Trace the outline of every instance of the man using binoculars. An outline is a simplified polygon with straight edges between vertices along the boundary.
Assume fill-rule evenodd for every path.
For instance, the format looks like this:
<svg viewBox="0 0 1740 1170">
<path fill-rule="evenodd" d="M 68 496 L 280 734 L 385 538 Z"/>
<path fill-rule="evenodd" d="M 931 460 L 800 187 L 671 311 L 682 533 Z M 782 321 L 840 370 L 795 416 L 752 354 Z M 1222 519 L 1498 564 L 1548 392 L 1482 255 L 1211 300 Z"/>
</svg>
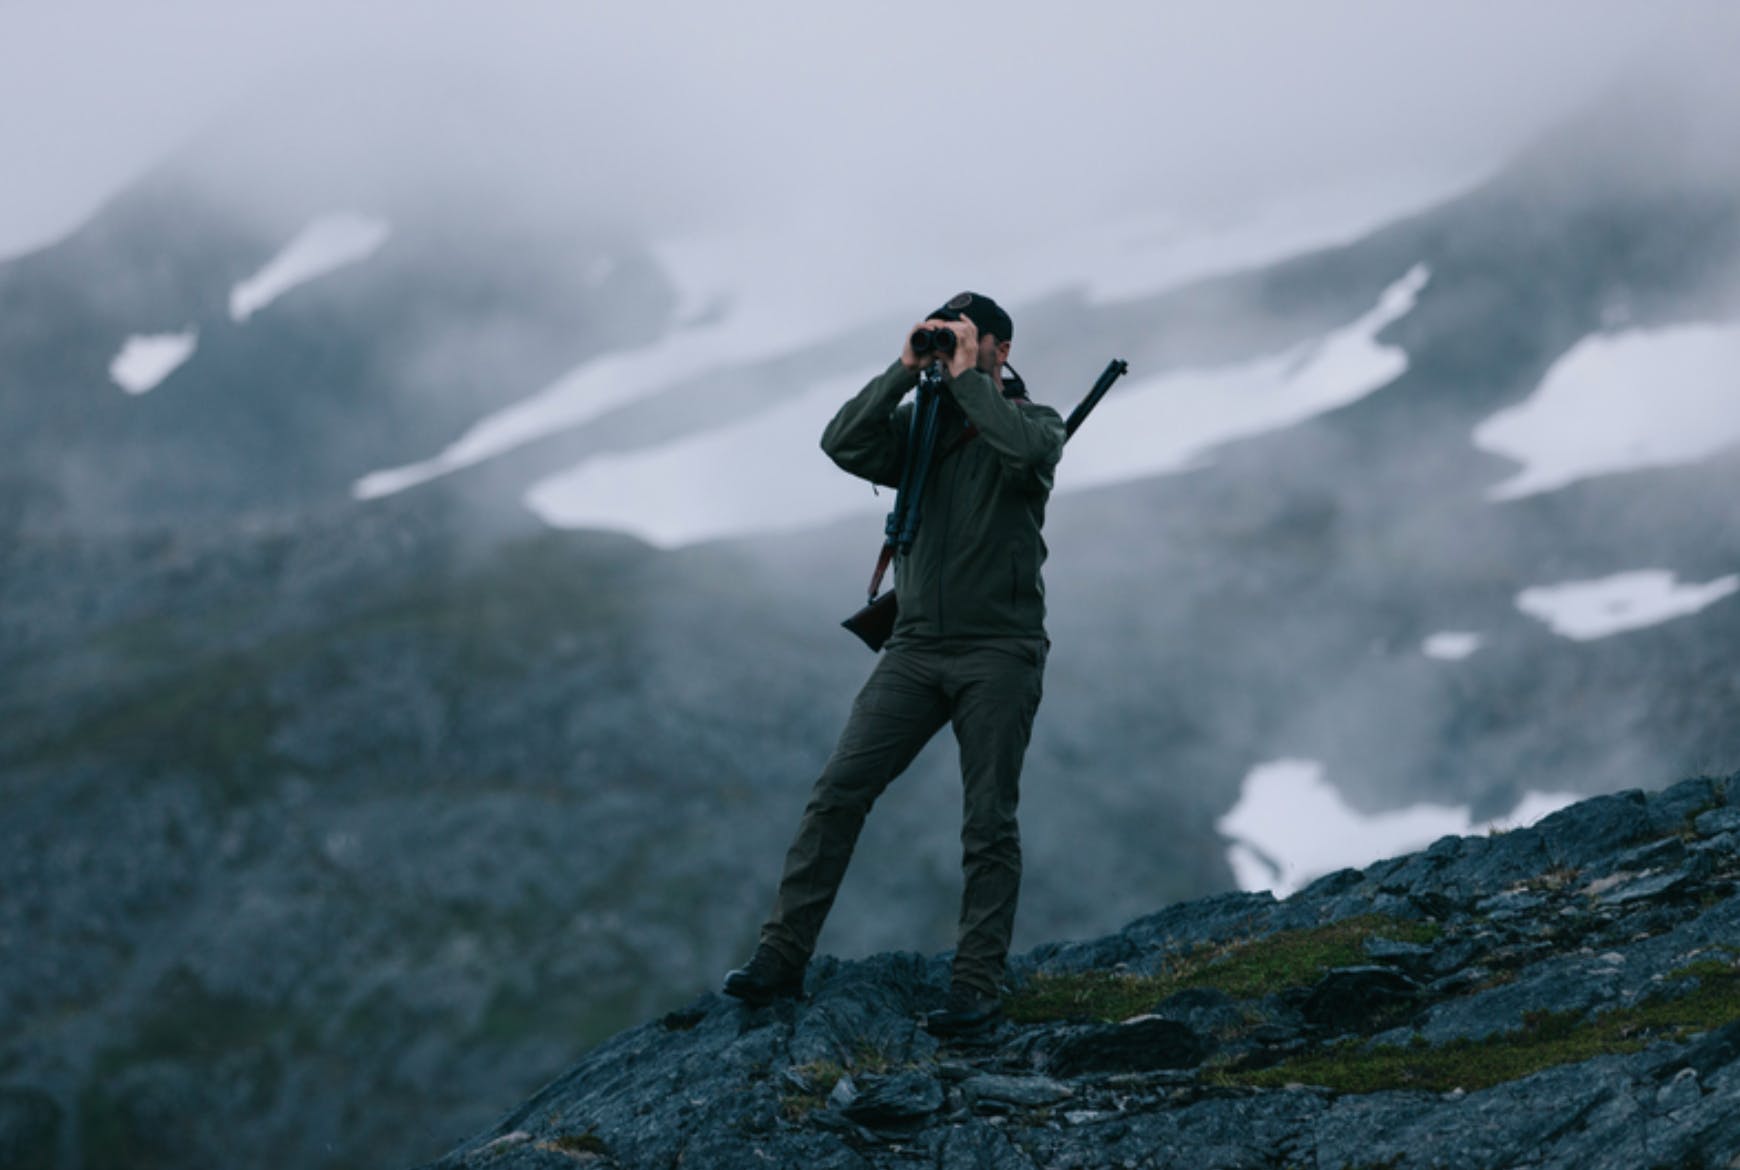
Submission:
<svg viewBox="0 0 1740 1170">
<path fill-rule="evenodd" d="M 949 997 L 925 1024 L 939 1035 L 976 1032 L 996 1022 L 1017 901 L 1021 858 L 1016 814 L 1021 767 L 1038 705 L 1047 650 L 1042 579 L 1044 511 L 1067 432 L 1057 411 L 1028 401 L 1020 377 L 1005 367 L 1013 339 L 1010 316 L 987 297 L 963 292 L 910 331 L 898 360 L 843 406 L 823 432 L 821 447 L 843 470 L 877 484 L 900 488 L 910 460 L 922 462 L 922 520 L 893 558 L 898 613 L 893 630 L 814 789 L 785 862 L 775 904 L 750 963 L 726 976 L 723 991 L 755 1004 L 802 994 L 804 971 L 872 803 L 943 725 L 951 723 L 959 746 L 963 789 L 963 891 Z M 900 405 L 922 378 L 937 407 L 925 442 L 918 442 L 912 404 Z"/>
</svg>

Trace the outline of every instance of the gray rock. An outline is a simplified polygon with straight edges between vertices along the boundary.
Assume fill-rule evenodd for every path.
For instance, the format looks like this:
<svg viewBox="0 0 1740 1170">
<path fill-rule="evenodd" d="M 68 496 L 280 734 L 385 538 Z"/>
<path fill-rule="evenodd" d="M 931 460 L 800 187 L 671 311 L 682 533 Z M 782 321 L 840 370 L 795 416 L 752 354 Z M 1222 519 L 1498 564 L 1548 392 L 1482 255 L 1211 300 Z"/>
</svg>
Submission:
<svg viewBox="0 0 1740 1170">
<path fill-rule="evenodd" d="M 1059 1080 L 1044 1076 L 1020 1076 L 989 1074 L 976 1076 L 962 1084 L 962 1091 L 970 1104 L 988 1104 L 1020 1108 L 1032 1108 L 1052 1105 L 1071 1098 L 1076 1094 L 1070 1086 Z"/>
<path fill-rule="evenodd" d="M 941 1108 L 944 1101 L 944 1091 L 939 1081 L 928 1073 L 914 1072 L 866 1076 L 861 1079 L 856 1095 L 842 1107 L 842 1112 L 854 1122 L 872 1129 L 901 1128 L 912 1127 Z"/>
<path fill-rule="evenodd" d="M 1622 907 L 1635 903 L 1675 897 L 1685 891 L 1692 885 L 1692 876 L 1682 871 L 1669 871 L 1630 879 L 1598 895 L 1597 901 L 1605 906 Z"/>
<path fill-rule="evenodd" d="M 1676 836 L 1669 836 L 1617 854 L 1606 864 L 1613 870 L 1644 871 L 1677 865 L 1683 861 L 1686 855 L 1686 844 Z"/>
<path fill-rule="evenodd" d="M 1176 993 L 1153 1007 L 1148 1014 L 1182 1024 L 1201 1037 L 1221 1037 L 1248 1025 L 1246 1014 L 1231 996 L 1214 988 L 1191 988 Z"/>
<path fill-rule="evenodd" d="M 1426 991 L 1435 998 L 1448 998 L 1460 996 L 1472 991 L 1491 978 L 1493 973 L 1486 968 L 1475 966 L 1457 970 L 1429 984 Z"/>
<path fill-rule="evenodd" d="M 1708 1078 L 1718 1070 L 1734 1066 L 1740 1059 L 1740 1021 L 1736 1021 L 1705 1035 L 1684 1052 L 1674 1066 L 1688 1068 Z"/>
<path fill-rule="evenodd" d="M 1647 815 L 1647 797 L 1642 791 L 1629 791 L 1613 795 L 1591 798 L 1550 815 L 1525 833 L 1540 840 L 1557 868 L 1585 869 L 1620 850 L 1652 835 L 1654 831 Z"/>
<path fill-rule="evenodd" d="M 1544 895 L 1526 891 L 1506 891 L 1481 900 L 1476 907 L 1476 912 L 1498 919 L 1514 917 L 1539 910 L 1548 901 Z"/>
<path fill-rule="evenodd" d="M 845 1110 L 856 1100 L 859 1094 L 856 1083 L 849 1074 L 840 1077 L 835 1083 L 828 1095 L 827 1100 L 829 1106 L 836 1109 Z"/>
<path fill-rule="evenodd" d="M 1662 1112 L 1672 1112 L 1697 1104 L 1703 1095 L 1696 1069 L 1688 1067 L 1680 1070 L 1657 1091 L 1655 1103 L 1656 1108 Z"/>
<path fill-rule="evenodd" d="M 1702 856 L 1731 857 L 1740 852 L 1740 832 L 1724 832 L 1717 836 L 1696 842 L 1690 848 L 1696 854 Z"/>
<path fill-rule="evenodd" d="M 1434 948 L 1428 966 L 1431 971 L 1442 975 L 1459 971 L 1468 968 L 1479 958 L 1489 953 L 1493 948 L 1493 937 L 1464 937 L 1445 942 Z"/>
<path fill-rule="evenodd" d="M 1331 898 L 1349 891 L 1360 885 L 1365 879 L 1365 874 L 1360 870 L 1352 868 L 1344 868 L 1330 873 L 1316 879 L 1299 892 L 1307 900 Z"/>
<path fill-rule="evenodd" d="M 936 1162 L 938 1170 L 1033 1170 L 1034 1161 L 994 1125 L 981 1121 L 972 1121 L 950 1129 L 942 1139 Z"/>
<path fill-rule="evenodd" d="M 1435 955 L 1434 949 L 1426 945 L 1396 941 L 1378 936 L 1374 936 L 1365 940 L 1362 946 L 1363 953 L 1375 963 L 1392 965 L 1416 972 L 1431 965 Z"/>
<path fill-rule="evenodd" d="M 1704 811 L 1723 805 L 1726 801 L 1730 782 L 1710 777 L 1700 777 L 1682 781 L 1650 796 L 1647 813 L 1654 832 L 1664 836 L 1682 832 Z"/>
<path fill-rule="evenodd" d="M 1731 805 L 1705 812 L 1696 817 L 1694 821 L 1695 830 L 1701 837 L 1715 837 L 1729 833 L 1740 832 L 1740 806 Z"/>
</svg>

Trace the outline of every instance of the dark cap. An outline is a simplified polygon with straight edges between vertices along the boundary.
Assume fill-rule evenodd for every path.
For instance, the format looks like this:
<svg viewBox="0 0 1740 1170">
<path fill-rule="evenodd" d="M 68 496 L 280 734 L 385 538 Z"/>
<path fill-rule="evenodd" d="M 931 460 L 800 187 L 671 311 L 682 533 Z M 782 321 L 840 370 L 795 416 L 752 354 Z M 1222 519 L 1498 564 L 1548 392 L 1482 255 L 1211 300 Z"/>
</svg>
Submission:
<svg viewBox="0 0 1740 1170">
<path fill-rule="evenodd" d="M 971 320 L 980 332 L 993 335 L 1000 341 L 1012 341 L 1012 321 L 1009 314 L 988 297 L 970 292 L 964 292 L 951 299 L 941 308 L 931 313 L 930 318 L 952 320 L 964 317 Z"/>
</svg>

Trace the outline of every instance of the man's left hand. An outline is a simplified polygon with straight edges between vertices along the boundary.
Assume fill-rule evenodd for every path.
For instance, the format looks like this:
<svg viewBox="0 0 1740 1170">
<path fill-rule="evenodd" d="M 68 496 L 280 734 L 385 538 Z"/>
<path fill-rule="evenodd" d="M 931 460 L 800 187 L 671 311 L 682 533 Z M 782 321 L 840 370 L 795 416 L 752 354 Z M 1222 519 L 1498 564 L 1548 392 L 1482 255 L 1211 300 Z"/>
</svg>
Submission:
<svg viewBox="0 0 1740 1170">
<path fill-rule="evenodd" d="M 979 334 L 976 324 L 965 317 L 955 320 L 933 320 L 926 323 L 936 327 L 947 328 L 956 335 L 955 350 L 948 363 L 948 373 L 951 379 L 978 366 Z"/>
</svg>

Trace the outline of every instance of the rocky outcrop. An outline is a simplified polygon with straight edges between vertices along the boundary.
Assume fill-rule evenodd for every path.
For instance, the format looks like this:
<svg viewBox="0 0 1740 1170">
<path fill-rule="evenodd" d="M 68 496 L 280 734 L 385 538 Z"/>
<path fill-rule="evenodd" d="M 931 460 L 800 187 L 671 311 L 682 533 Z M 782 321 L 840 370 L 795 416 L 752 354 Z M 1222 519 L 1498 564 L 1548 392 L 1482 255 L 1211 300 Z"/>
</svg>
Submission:
<svg viewBox="0 0 1740 1170">
<path fill-rule="evenodd" d="M 805 999 L 754 1010 L 715 994 L 607 1042 L 492 1128 L 425 1170 L 550 1167 L 1035 1168 L 1044 1167 L 1559 1168 L 1730 1167 L 1740 1162 L 1740 776 L 1591 799 L 1522 831 L 1444 840 L 1419 853 L 1328 876 L 1286 901 L 1242 893 L 1179 904 L 1096 941 L 1043 946 L 1013 962 L 1008 1020 L 975 1041 L 939 1044 L 917 1022 L 945 993 L 946 961 L 906 954 L 812 964 Z"/>
</svg>

